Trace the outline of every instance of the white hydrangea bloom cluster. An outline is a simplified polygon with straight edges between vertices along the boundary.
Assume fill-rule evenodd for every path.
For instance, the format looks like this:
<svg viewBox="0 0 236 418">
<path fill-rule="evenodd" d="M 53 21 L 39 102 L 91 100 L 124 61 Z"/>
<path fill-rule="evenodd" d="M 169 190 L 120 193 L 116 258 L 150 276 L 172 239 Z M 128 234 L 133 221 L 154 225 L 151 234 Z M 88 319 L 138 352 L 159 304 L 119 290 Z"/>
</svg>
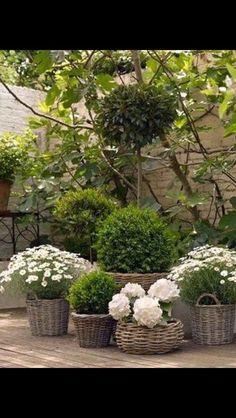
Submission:
<svg viewBox="0 0 236 418">
<path fill-rule="evenodd" d="M 125 295 L 121 293 L 119 294 L 115 294 L 112 299 L 109 303 L 109 312 L 112 317 L 116 320 L 120 320 L 126 317 L 128 317 L 131 312 L 130 303 L 129 298 Z"/>
<path fill-rule="evenodd" d="M 236 251 L 225 248 L 206 245 L 204 246 L 195 248 L 194 250 L 189 252 L 186 257 L 180 258 L 180 264 L 172 268 L 167 278 L 176 281 L 182 281 L 186 275 L 194 271 L 198 271 L 202 268 L 206 267 L 214 269 L 214 271 L 219 272 L 222 277 L 226 278 L 230 281 L 236 282 Z M 221 269 L 222 264 L 225 268 Z"/>
<path fill-rule="evenodd" d="M 164 279 L 160 279 L 153 284 L 148 291 L 148 295 L 152 297 L 152 298 L 156 298 L 161 301 L 167 303 L 175 301 L 179 296 L 180 291 L 176 283 L 170 280 L 163 278 Z"/>
<path fill-rule="evenodd" d="M 71 280 L 79 276 L 83 272 L 88 272 L 93 268 L 90 262 L 82 258 L 75 254 L 60 250 L 50 245 L 43 245 L 33 248 L 29 248 L 24 251 L 17 254 L 12 257 L 8 266 L 8 269 L 0 273 L 0 291 L 4 292 L 4 282 L 8 282 L 20 276 L 24 279 L 26 283 L 31 284 L 32 282 L 39 281 L 43 287 L 47 287 L 49 280 L 50 280 L 56 283 L 66 279 Z"/>
<path fill-rule="evenodd" d="M 134 318 L 137 322 L 138 325 L 147 326 L 148 328 L 152 328 L 158 324 L 161 321 L 162 317 L 162 309 L 161 309 L 157 298 L 152 298 L 149 296 L 143 296 L 145 297 L 138 298 L 135 302 L 133 307 L 134 315 L 133 313 Z"/>
<path fill-rule="evenodd" d="M 134 322 L 140 325 L 152 328 L 162 322 L 165 309 L 166 309 L 162 303 L 168 303 L 171 305 L 174 300 L 179 296 L 179 290 L 177 284 L 166 279 L 159 279 L 156 283 L 151 286 L 147 295 L 144 289 L 139 284 L 127 283 L 121 290 L 119 294 L 114 295 L 109 304 L 109 312 L 115 320 L 125 320 L 129 322 Z"/>
<path fill-rule="evenodd" d="M 145 291 L 142 287 L 141 285 L 134 283 L 127 283 L 121 290 L 121 294 L 125 294 L 129 299 L 134 298 L 141 297 L 145 295 Z"/>
</svg>

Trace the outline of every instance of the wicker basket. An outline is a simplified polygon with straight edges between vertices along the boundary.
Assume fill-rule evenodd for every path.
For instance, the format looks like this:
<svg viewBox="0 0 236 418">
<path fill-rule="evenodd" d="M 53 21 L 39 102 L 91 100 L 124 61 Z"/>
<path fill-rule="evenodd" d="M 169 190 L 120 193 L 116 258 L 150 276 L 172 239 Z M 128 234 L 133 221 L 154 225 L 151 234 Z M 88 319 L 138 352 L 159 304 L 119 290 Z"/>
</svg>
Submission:
<svg viewBox="0 0 236 418">
<path fill-rule="evenodd" d="M 113 318 L 108 314 L 90 314 L 92 315 L 84 314 L 80 314 L 72 313 L 71 315 L 75 328 L 80 347 L 89 348 L 96 348 L 108 346 L 110 342 L 111 337 L 114 324 Z"/>
<path fill-rule="evenodd" d="M 193 340 L 196 344 L 213 345 L 218 345 L 232 343 L 234 335 L 235 311 L 235 305 L 221 305 L 219 301 L 213 294 L 209 294 L 205 293 L 199 297 L 195 306 L 191 306 L 190 308 L 192 327 L 192 336 Z M 202 298 L 206 296 L 213 299 L 216 305 L 201 305 L 200 302 Z"/>
<path fill-rule="evenodd" d="M 125 286 L 128 282 L 140 284 L 144 289 L 146 291 L 148 291 L 151 285 L 155 283 L 158 279 L 165 278 L 168 274 L 167 272 L 159 273 L 141 274 L 143 273 L 120 273 L 108 272 L 115 280 L 116 283 L 121 287 Z"/>
<path fill-rule="evenodd" d="M 26 304 L 29 321 L 31 332 L 33 336 L 53 336 L 67 334 L 68 327 L 69 313 L 69 304 L 66 300 L 62 299 L 54 299 L 50 300 L 46 299 L 27 299 Z"/>
<path fill-rule="evenodd" d="M 123 351 L 130 354 L 162 354 L 170 352 L 178 348 L 181 344 L 184 338 L 183 325 L 179 320 L 174 319 L 165 326 L 161 326 L 159 325 L 151 329 L 143 326 L 139 326 L 135 324 L 119 321 L 117 325 L 116 336 L 116 341 L 119 348 Z"/>
</svg>

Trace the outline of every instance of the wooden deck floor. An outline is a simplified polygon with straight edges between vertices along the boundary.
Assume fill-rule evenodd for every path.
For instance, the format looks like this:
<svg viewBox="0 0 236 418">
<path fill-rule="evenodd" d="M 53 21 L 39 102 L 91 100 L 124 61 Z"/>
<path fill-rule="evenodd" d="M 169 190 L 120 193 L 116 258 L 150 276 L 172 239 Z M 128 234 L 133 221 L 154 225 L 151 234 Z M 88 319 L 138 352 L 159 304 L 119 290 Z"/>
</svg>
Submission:
<svg viewBox="0 0 236 418">
<path fill-rule="evenodd" d="M 236 343 L 224 346 L 212 347 L 201 346 L 193 344 L 190 340 L 184 342 L 182 348 L 175 352 L 163 355 L 141 356 L 124 354 L 115 346 L 111 346 L 101 349 L 86 349 L 80 348 L 73 332 L 73 326 L 70 326 L 68 335 L 61 337 L 35 337 L 31 336 L 27 320 L 26 314 L 24 309 L 0 311 L 0 368 L 204 368 L 208 367 L 213 368 L 236 368 Z"/>
</svg>

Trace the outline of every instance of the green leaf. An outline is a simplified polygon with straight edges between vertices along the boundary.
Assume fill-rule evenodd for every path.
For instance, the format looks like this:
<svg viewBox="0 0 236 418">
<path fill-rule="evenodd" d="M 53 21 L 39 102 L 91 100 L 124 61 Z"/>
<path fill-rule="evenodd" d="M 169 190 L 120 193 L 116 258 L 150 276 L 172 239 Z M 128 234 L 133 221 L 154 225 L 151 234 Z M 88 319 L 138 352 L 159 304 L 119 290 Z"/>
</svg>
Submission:
<svg viewBox="0 0 236 418">
<path fill-rule="evenodd" d="M 219 108 L 219 115 L 220 119 L 222 119 L 229 106 L 230 106 L 233 95 L 234 94 L 230 91 L 229 91 L 227 92 L 226 93 L 223 102 L 220 103 Z"/>
<path fill-rule="evenodd" d="M 141 208 L 150 208 L 157 211 L 161 208 L 161 206 L 152 196 L 148 196 L 146 197 L 141 199 L 141 200 L 140 204 Z"/>
<path fill-rule="evenodd" d="M 232 211 L 222 217 L 219 223 L 219 228 L 222 229 L 231 229 L 231 228 L 236 230 L 236 211 Z"/>
<path fill-rule="evenodd" d="M 227 69 L 229 73 L 234 80 L 236 80 L 236 68 L 232 66 L 233 65 L 227 63 L 226 66 Z"/>
<path fill-rule="evenodd" d="M 195 192 L 197 193 L 193 193 L 191 197 L 187 197 L 187 206 L 193 207 L 197 205 L 200 205 L 205 204 L 209 202 L 209 194 L 205 193 L 201 193 Z"/>
<path fill-rule="evenodd" d="M 152 58 L 149 58 L 147 61 L 147 67 L 151 69 L 153 73 L 155 73 L 157 69 L 159 64 L 158 63 L 157 61 Z"/>
<path fill-rule="evenodd" d="M 96 76 L 96 84 L 104 90 L 106 91 L 110 91 L 114 88 L 118 86 L 117 82 L 113 79 L 113 77 L 108 74 L 103 74 L 103 73 Z"/>
<path fill-rule="evenodd" d="M 181 128 L 185 125 L 186 125 L 187 121 L 186 117 L 184 116 L 180 117 L 178 120 L 174 121 L 176 122 L 174 123 L 176 127 L 180 129 Z"/>
<path fill-rule="evenodd" d="M 47 106 L 51 106 L 54 102 L 57 97 L 59 96 L 60 92 L 60 91 L 56 84 L 53 85 L 53 86 L 48 92 L 45 102 Z"/>
<path fill-rule="evenodd" d="M 227 124 L 224 130 L 224 137 L 227 137 L 235 133 L 236 133 L 236 116 L 235 114 Z"/>
<path fill-rule="evenodd" d="M 36 118 L 34 117 L 30 117 L 29 119 L 28 117 L 29 127 L 32 129 L 37 129 L 42 127 L 46 125 L 47 124 L 47 120 L 43 119 Z"/>
<path fill-rule="evenodd" d="M 37 65 L 36 72 L 37 70 L 38 74 L 42 74 L 43 73 L 52 67 L 53 62 L 50 50 L 45 50 L 39 52 L 34 59 L 34 61 Z"/>
</svg>

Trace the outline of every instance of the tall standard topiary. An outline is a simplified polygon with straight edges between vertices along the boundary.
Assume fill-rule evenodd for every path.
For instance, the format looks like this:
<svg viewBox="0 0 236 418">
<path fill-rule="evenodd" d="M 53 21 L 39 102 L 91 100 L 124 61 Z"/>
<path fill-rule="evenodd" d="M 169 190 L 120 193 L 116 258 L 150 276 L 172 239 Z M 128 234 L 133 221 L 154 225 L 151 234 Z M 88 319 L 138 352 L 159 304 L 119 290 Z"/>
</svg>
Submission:
<svg viewBox="0 0 236 418">
<path fill-rule="evenodd" d="M 171 266 L 174 248 L 173 240 L 169 233 L 165 224 L 155 211 L 148 209 L 141 209 L 131 206 L 127 206 L 129 207 L 116 210 L 103 221 L 98 230 L 98 239 L 96 244 L 98 261 L 106 271 L 129 273 L 137 272 L 142 273 L 162 272 L 167 270 Z"/>
<path fill-rule="evenodd" d="M 141 148 L 146 145 L 151 143 L 158 137 L 168 132 L 175 118 L 175 100 L 173 96 L 164 92 L 160 92 L 155 86 L 135 85 L 126 86 L 122 85 L 115 89 L 108 95 L 101 100 L 101 106 L 96 121 L 102 135 L 108 143 L 115 145 L 124 145 L 133 149 L 137 156 L 138 168 L 138 194 L 137 198 L 138 206 L 140 198 L 142 176 L 141 153 Z"/>
</svg>

